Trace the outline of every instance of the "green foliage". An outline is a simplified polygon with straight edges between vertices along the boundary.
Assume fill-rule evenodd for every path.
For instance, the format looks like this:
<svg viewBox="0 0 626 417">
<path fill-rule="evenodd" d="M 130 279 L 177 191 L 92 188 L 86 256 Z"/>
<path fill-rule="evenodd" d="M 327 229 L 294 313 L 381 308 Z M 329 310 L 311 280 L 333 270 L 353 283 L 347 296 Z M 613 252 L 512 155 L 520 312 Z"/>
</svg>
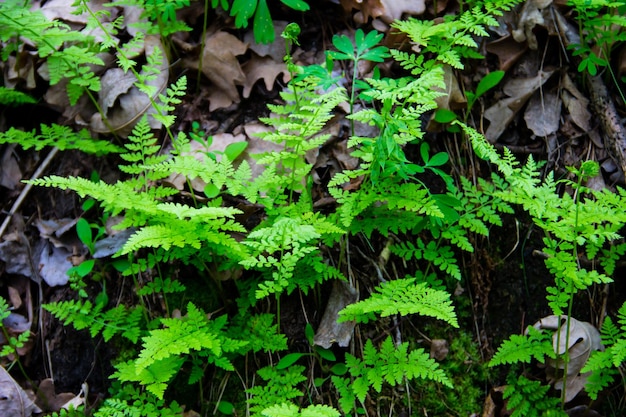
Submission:
<svg viewBox="0 0 626 417">
<path fill-rule="evenodd" d="M 142 310 L 139 308 L 129 308 L 123 305 L 120 305 L 111 309 L 105 310 L 106 305 L 101 302 L 94 305 L 89 301 L 77 300 L 71 300 L 45 304 L 43 307 L 59 319 L 66 325 L 71 325 L 78 330 L 88 329 L 93 338 L 101 332 L 105 341 L 110 340 L 114 335 L 118 334 L 134 343 L 136 343 L 142 331 Z"/>
<path fill-rule="evenodd" d="M 11 335 L 5 325 L 5 320 L 9 319 L 12 313 L 8 304 L 4 298 L 0 296 L 0 330 L 5 342 L 0 351 L 0 358 L 6 358 L 8 357 L 14 361 L 18 356 L 18 349 L 23 348 L 30 338 L 31 334 L 29 330 L 21 332 L 19 335 L 15 336 Z"/>
<path fill-rule="evenodd" d="M 254 16 L 253 21 L 253 30 L 256 43 L 270 43 L 274 41 L 274 27 L 270 12 L 267 4 L 267 0 L 234 0 L 230 12 L 231 16 L 235 16 L 235 24 L 237 28 L 247 27 L 250 19 Z M 305 11 L 309 10 L 308 4 L 303 0 L 281 0 L 282 3 L 291 8 L 298 11 Z M 222 7 L 227 6 L 222 0 Z M 213 0 L 214 8 L 217 0 Z"/>
<path fill-rule="evenodd" d="M 489 364 L 491 366 L 506 364 L 521 363 L 529 363 L 534 359 L 543 364 L 547 358 L 556 358 L 552 342 L 552 338 L 550 334 L 529 326 L 525 335 L 513 335 L 501 344 Z"/>
<path fill-rule="evenodd" d="M 340 312 L 340 321 L 356 320 L 357 322 L 368 321 L 372 313 L 376 313 L 383 317 L 399 314 L 403 315 L 414 314 L 419 314 L 440 319 L 457 328 L 458 324 L 449 293 L 445 291 L 432 289 L 424 282 L 416 283 L 416 278 L 405 278 L 387 282 L 378 287 L 375 292 L 367 299 L 348 306 Z"/>
<path fill-rule="evenodd" d="M 573 6 L 576 13 L 579 26 L 580 43 L 567 45 L 572 51 L 573 55 L 581 58 L 578 68 L 579 73 L 586 71 L 593 76 L 597 75 L 599 68 L 608 67 L 611 56 L 611 52 L 615 45 L 626 40 L 626 18 L 623 13 L 626 4 L 622 1 L 596 0 L 592 1 L 569 0 L 568 5 Z"/>
<path fill-rule="evenodd" d="M 27 39 L 36 49 L 40 57 L 46 59 L 49 79 L 52 86 L 64 79 L 68 81 L 66 89 L 70 102 L 73 106 L 86 91 L 98 92 L 100 88 L 100 79 L 96 77 L 91 67 L 93 65 L 105 65 L 98 55 L 101 50 L 99 45 L 95 42 L 93 37 L 72 29 L 68 26 L 58 22 L 49 21 L 40 11 L 32 11 L 25 7 L 27 3 L 15 1 L 0 2 L 0 41 L 6 42 L 8 47 L 2 49 L 1 60 L 6 61 L 10 54 L 18 52 L 22 46 L 23 39 Z"/>
<path fill-rule="evenodd" d="M 24 104 L 32 104 L 37 103 L 35 99 L 29 95 L 20 91 L 2 86 L 0 86 L 0 105 L 13 106 L 18 106 Z"/>
<path fill-rule="evenodd" d="M 25 132 L 12 127 L 4 132 L 0 132 L 0 144 L 7 143 L 13 143 L 18 144 L 25 149 L 33 148 L 36 150 L 40 150 L 48 146 L 54 146 L 61 150 L 66 150 L 75 149 L 84 152 L 99 155 L 110 153 L 118 153 L 123 152 L 121 148 L 104 140 L 93 139 L 90 133 L 85 129 L 75 132 L 69 127 L 55 124 L 49 125 L 42 124 L 40 127 L 41 133 L 37 134 L 35 130 Z"/>
<path fill-rule="evenodd" d="M 513 378 L 509 378 L 507 386 L 503 394 L 503 398 L 508 399 L 507 405 L 507 409 L 513 411 L 510 417 L 521 417 L 525 416 L 540 417 L 564 417 L 568 415 L 565 411 L 560 408 L 560 402 L 558 398 L 547 395 L 550 388 L 548 385 L 542 385 L 540 381 L 534 381 L 520 375 L 517 379 Z"/>
<path fill-rule="evenodd" d="M 620 368 L 626 360 L 626 303 L 624 303 L 617 313 L 618 324 L 614 323 L 611 317 L 606 317 L 603 323 L 601 330 L 602 342 L 605 348 L 603 351 L 594 351 L 582 370 L 581 373 L 592 372 L 588 378 L 585 390 L 592 399 L 597 399 L 599 393 L 613 383 L 615 376 L 620 373 Z"/>
<path fill-rule="evenodd" d="M 157 398 L 148 392 L 141 391 L 129 384 L 121 385 L 117 382 L 112 389 L 113 396 L 104 400 L 103 405 L 95 412 L 94 417 L 152 417 L 156 416 L 163 417 L 178 417 L 182 414 L 183 410 L 175 401 L 168 405 L 163 400 Z"/>
<path fill-rule="evenodd" d="M 289 403 L 282 403 L 269 407 L 262 411 L 262 415 L 268 417 L 339 417 L 340 415 L 339 411 L 327 405 L 311 405 L 300 410 L 296 405 Z"/>
<path fill-rule="evenodd" d="M 270 366 L 262 368 L 257 371 L 258 376 L 265 382 L 265 385 L 256 385 L 248 389 L 247 392 L 250 397 L 248 401 L 249 410 L 251 417 L 261 417 L 266 409 L 286 403 L 290 400 L 305 395 L 302 391 L 296 387 L 307 379 L 304 375 L 305 368 L 300 365 L 293 365 L 283 369 L 279 369 Z"/>
<path fill-rule="evenodd" d="M 333 376 L 332 380 L 340 395 L 339 403 L 346 414 L 354 408 L 356 399 L 362 404 L 371 387 L 380 394 L 384 382 L 395 385 L 402 383 L 405 379 L 410 380 L 418 378 L 431 380 L 452 388 L 451 382 L 435 361 L 422 349 L 408 350 L 409 344 L 405 342 L 396 347 L 389 336 L 381 345 L 380 350 L 376 349 L 369 338 L 365 344 L 362 360 L 350 354 L 346 354 L 346 363 L 350 377 Z"/>
</svg>

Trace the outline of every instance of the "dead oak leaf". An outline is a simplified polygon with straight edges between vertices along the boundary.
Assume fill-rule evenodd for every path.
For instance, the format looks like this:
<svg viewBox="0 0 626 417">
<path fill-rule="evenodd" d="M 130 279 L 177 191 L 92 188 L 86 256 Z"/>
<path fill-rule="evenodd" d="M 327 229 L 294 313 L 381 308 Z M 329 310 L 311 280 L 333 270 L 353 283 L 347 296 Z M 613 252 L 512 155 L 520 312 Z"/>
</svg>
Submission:
<svg viewBox="0 0 626 417">
<path fill-rule="evenodd" d="M 239 102 L 240 98 L 236 85 L 243 85 L 246 81 L 246 76 L 241 67 L 236 57 L 243 54 L 247 51 L 248 45 L 242 42 L 236 37 L 226 32 L 221 31 L 206 36 L 203 54 L 203 58 L 201 71 L 226 97 L 231 102 Z M 216 108 L 212 102 L 210 106 L 212 110 Z"/>
<path fill-rule="evenodd" d="M 290 79 L 290 75 L 284 62 L 278 62 L 270 57 L 260 57 L 254 54 L 253 54 L 252 58 L 244 65 L 243 69 L 246 75 L 246 79 L 243 90 L 243 97 L 248 98 L 255 83 L 261 79 L 264 81 L 266 89 L 269 91 L 273 89 L 274 82 L 279 75 L 283 73 L 283 79 L 286 83 Z"/>
</svg>

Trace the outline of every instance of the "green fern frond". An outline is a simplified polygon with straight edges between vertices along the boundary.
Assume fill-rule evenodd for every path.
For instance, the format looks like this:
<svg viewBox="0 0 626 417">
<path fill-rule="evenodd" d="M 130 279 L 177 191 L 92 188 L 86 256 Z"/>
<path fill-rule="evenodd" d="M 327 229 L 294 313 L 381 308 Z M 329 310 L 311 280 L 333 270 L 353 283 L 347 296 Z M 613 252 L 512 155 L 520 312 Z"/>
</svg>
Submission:
<svg viewBox="0 0 626 417">
<path fill-rule="evenodd" d="M 11 127 L 6 132 L 0 132 L 0 144 L 9 143 L 15 143 L 26 149 L 33 147 L 38 151 L 48 146 L 56 147 L 61 150 L 66 150 L 75 149 L 86 153 L 90 153 L 100 155 L 111 153 L 121 153 L 123 149 L 104 140 L 93 139 L 90 133 L 85 129 L 75 132 L 70 127 L 53 124 L 49 125 L 42 124 L 40 127 L 41 133 L 39 134 L 34 130 L 26 132 Z"/>
<path fill-rule="evenodd" d="M 109 341 L 114 335 L 119 334 L 136 344 L 143 329 L 140 323 L 143 317 L 141 308 L 127 308 L 123 304 L 108 310 L 104 310 L 104 306 L 100 304 L 93 305 L 90 301 L 76 300 L 70 300 L 46 304 L 42 306 L 66 325 L 71 325 L 78 330 L 88 329 L 92 337 L 96 337 L 101 332 L 105 341 Z"/>
<path fill-rule="evenodd" d="M 340 417 L 340 412 L 332 407 L 325 405 L 309 405 L 308 407 L 301 409 L 297 406 L 291 403 L 282 403 L 264 409 L 261 413 L 263 416 L 270 417 Z"/>
<path fill-rule="evenodd" d="M 261 417 L 263 410 L 275 405 L 284 403 L 294 398 L 305 395 L 302 391 L 296 387 L 307 379 L 305 375 L 305 367 L 300 365 L 294 365 L 280 370 L 270 366 L 259 369 L 257 373 L 262 380 L 265 381 L 265 385 L 257 385 L 247 390 L 247 392 L 250 396 L 248 403 L 250 412 L 252 417 Z"/>
<path fill-rule="evenodd" d="M 527 335 L 513 335 L 502 343 L 489 363 L 489 367 L 503 364 L 522 363 L 530 363 L 534 357 L 539 363 L 544 363 L 546 358 L 555 358 L 556 356 L 552 343 L 552 337 L 546 332 L 542 332 L 529 325 Z"/>
<path fill-rule="evenodd" d="M 379 351 L 375 348 L 371 340 L 367 340 L 364 349 L 363 360 L 359 359 L 350 354 L 346 354 L 346 364 L 352 378 L 333 376 L 332 381 L 338 389 L 341 397 L 339 402 L 344 412 L 348 413 L 354 406 L 354 401 L 349 401 L 355 399 L 363 403 L 370 388 L 378 392 L 382 391 L 383 381 L 393 385 L 402 383 L 405 379 L 411 380 L 417 378 L 435 381 L 452 388 L 452 383 L 434 360 L 422 348 L 408 352 L 408 343 L 403 343 L 396 347 L 389 336 L 382 344 Z"/>
<path fill-rule="evenodd" d="M 11 88 L 0 86 L 0 105 L 11 106 L 18 106 L 24 104 L 33 104 L 37 102 L 36 99 L 25 93 Z"/>
<path fill-rule="evenodd" d="M 454 327 L 459 327 L 449 293 L 445 291 L 429 288 L 427 284 L 422 282 L 416 282 L 416 278 L 406 278 L 389 281 L 379 286 L 369 298 L 350 305 L 343 309 L 340 313 L 339 321 L 361 321 L 372 313 L 376 313 L 383 317 L 398 314 L 404 315 L 413 314 L 419 314 L 443 320 Z"/>
<path fill-rule="evenodd" d="M 548 395 L 550 385 L 542 385 L 540 381 L 534 381 L 520 375 L 517 379 L 509 378 L 507 387 L 504 389 L 503 397 L 508 400 L 507 405 L 508 410 L 513 411 L 510 417 L 542 417 L 546 416 L 565 417 L 569 415 L 561 408 L 560 399 Z"/>
</svg>

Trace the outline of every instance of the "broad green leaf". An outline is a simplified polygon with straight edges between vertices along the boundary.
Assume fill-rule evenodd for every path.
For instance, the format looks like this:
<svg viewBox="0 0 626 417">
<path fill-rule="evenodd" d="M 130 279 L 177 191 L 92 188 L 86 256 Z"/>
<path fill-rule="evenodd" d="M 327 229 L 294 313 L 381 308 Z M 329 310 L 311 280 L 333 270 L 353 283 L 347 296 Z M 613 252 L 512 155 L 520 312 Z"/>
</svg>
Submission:
<svg viewBox="0 0 626 417">
<path fill-rule="evenodd" d="M 457 118 L 457 114 L 452 111 L 447 109 L 439 109 L 435 112 L 434 119 L 435 121 L 442 124 L 450 123 L 451 122 Z"/>
<path fill-rule="evenodd" d="M 300 11 L 308 11 L 310 8 L 308 4 L 305 1 L 301 0 L 281 0 L 282 3 L 295 10 Z"/>
<path fill-rule="evenodd" d="M 79 218 L 76 224 L 76 228 L 77 234 L 79 238 L 91 251 L 93 244 L 93 240 L 91 227 L 87 221 L 83 218 Z"/>
<path fill-rule="evenodd" d="M 252 17 L 254 13 L 257 8 L 257 0 L 234 0 L 231 10 L 230 15 L 235 17 L 235 26 L 239 28 L 244 28 L 248 26 L 248 20 Z M 255 39 L 256 37 L 256 31 L 255 33 Z"/>
<path fill-rule="evenodd" d="M 328 361 L 332 362 L 336 361 L 336 357 L 333 352 L 327 349 L 317 346 L 316 345 L 315 350 L 320 356 L 322 358 Z"/>
<path fill-rule="evenodd" d="M 479 83 L 476 90 L 476 98 L 481 96 L 488 91 L 496 86 L 501 81 L 506 72 L 498 70 L 499 71 L 494 71 L 486 75 Z"/>
<path fill-rule="evenodd" d="M 428 165 L 430 167 L 443 165 L 448 162 L 449 158 L 449 155 L 445 152 L 440 152 L 436 154 L 429 160 Z"/>
<path fill-rule="evenodd" d="M 220 192 L 220 189 L 212 183 L 208 183 L 204 188 L 203 192 L 207 198 L 214 198 L 218 196 Z"/>
<path fill-rule="evenodd" d="M 238 142 L 232 143 L 227 146 L 224 151 L 224 155 L 231 161 L 233 161 L 247 148 L 248 144 L 246 141 L 241 141 L 243 142 Z"/>
<path fill-rule="evenodd" d="M 227 415 L 232 415 L 234 411 L 234 407 L 232 403 L 227 401 L 221 400 L 217 408 L 219 412 L 220 412 Z"/>
<path fill-rule="evenodd" d="M 345 54 L 348 58 L 341 58 L 333 56 L 334 59 L 354 59 L 354 47 L 352 43 L 348 37 L 344 35 L 339 36 L 335 35 L 332 40 L 333 45 L 341 52 Z"/>
<path fill-rule="evenodd" d="M 254 29 L 253 27 L 254 37 L 256 42 L 265 44 L 273 42 L 274 38 L 274 26 L 267 4 L 266 0 L 258 0 L 258 4 L 254 20 Z"/>
<path fill-rule="evenodd" d="M 306 355 L 302 353 L 290 353 L 285 356 L 280 360 L 276 366 L 276 369 L 285 369 L 289 367 L 299 360 L 302 357 Z"/>
</svg>

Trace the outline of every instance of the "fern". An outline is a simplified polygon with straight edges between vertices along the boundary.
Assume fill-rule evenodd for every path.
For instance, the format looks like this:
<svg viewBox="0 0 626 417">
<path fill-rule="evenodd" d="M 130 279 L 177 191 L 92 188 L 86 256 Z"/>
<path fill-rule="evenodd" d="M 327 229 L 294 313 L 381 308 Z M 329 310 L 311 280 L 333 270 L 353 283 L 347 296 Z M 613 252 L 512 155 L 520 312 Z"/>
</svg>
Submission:
<svg viewBox="0 0 626 417">
<path fill-rule="evenodd" d="M 11 88 L 0 86 L 0 105 L 11 106 L 16 106 L 24 104 L 33 104 L 37 102 L 36 99 L 25 93 Z"/>
<path fill-rule="evenodd" d="M 101 155 L 109 153 L 122 153 L 121 148 L 106 141 L 93 139 L 88 131 L 84 129 L 77 132 L 72 131 L 68 126 L 62 126 L 54 124 L 50 125 L 46 125 L 42 124 L 40 127 L 41 133 L 37 134 L 35 130 L 25 132 L 12 127 L 4 132 L 0 132 L 0 144 L 9 143 L 19 144 L 24 149 L 34 148 L 38 151 L 48 146 L 52 146 L 62 150 L 76 149 L 86 153 L 92 153 L 97 155 Z"/>
<path fill-rule="evenodd" d="M 508 400 L 506 408 L 512 411 L 511 417 L 524 417 L 528 416 L 533 417 L 564 417 L 568 415 L 560 406 L 560 402 L 558 398 L 547 395 L 550 386 L 541 384 L 540 381 L 533 381 L 523 376 L 519 376 L 517 379 L 509 378 L 507 387 L 504 389 L 503 397 Z"/>
<path fill-rule="evenodd" d="M 362 360 L 346 353 L 346 363 L 351 379 L 346 377 L 332 376 L 332 380 L 340 395 L 339 403 L 345 413 L 349 413 L 354 406 L 355 399 L 363 403 L 368 392 L 372 388 L 377 392 L 381 392 L 383 381 L 394 385 L 402 383 L 406 379 L 411 380 L 417 378 L 426 379 L 438 382 L 452 388 L 451 382 L 433 359 L 422 349 L 408 351 L 408 343 L 403 343 L 396 347 L 389 336 L 382 344 L 379 351 L 375 348 L 371 340 L 367 340 L 364 349 Z"/>
<path fill-rule="evenodd" d="M 533 358 L 543 364 L 547 358 L 556 358 L 550 334 L 529 326 L 525 335 L 513 335 L 501 344 L 489 363 L 489 367 L 503 364 L 522 363 L 530 363 Z"/>
<path fill-rule="evenodd" d="M 90 301 L 74 300 L 70 300 L 46 304 L 42 306 L 49 311 L 66 325 L 71 325 L 78 330 L 88 329 L 92 338 L 101 333 L 105 341 L 109 341 L 114 335 L 119 334 L 136 344 L 143 329 L 140 323 L 143 317 L 141 308 L 128 308 L 123 305 L 104 311 L 105 306 L 99 303 L 94 306 Z"/>
<path fill-rule="evenodd" d="M 290 403 L 282 403 L 264 409 L 261 413 L 263 416 L 270 417 L 339 417 L 340 415 L 339 411 L 329 406 L 323 405 L 311 405 L 305 408 L 301 409 L 295 405 Z"/>
<path fill-rule="evenodd" d="M 32 11 L 25 8 L 22 2 L 9 1 L 0 3 L 0 40 L 7 42 L 14 37 L 16 43 L 2 52 L 2 59 L 6 60 L 9 54 L 16 51 L 19 36 L 29 39 L 38 51 L 39 56 L 46 59 L 50 84 L 54 85 L 67 78 L 68 83 L 66 88 L 71 105 L 74 105 L 86 90 L 96 92 L 100 91 L 100 80 L 93 72 L 91 65 L 105 65 L 98 53 L 102 52 L 92 37 L 81 32 L 72 30 L 69 26 L 56 22 L 51 22 L 39 11 Z"/>
<path fill-rule="evenodd" d="M 142 340 L 142 348 L 136 360 L 123 363 L 117 365 L 117 372 L 112 376 L 121 381 L 138 382 L 146 386 L 149 391 L 161 400 L 169 381 L 177 373 L 185 359 L 183 355 L 187 355 L 194 351 L 206 358 L 208 362 L 227 370 L 234 370 L 232 363 L 224 354 L 238 351 L 246 346 L 248 342 L 231 338 L 227 336 L 224 328 L 226 324 L 226 316 L 219 317 L 214 320 L 209 320 L 204 312 L 190 302 L 187 306 L 187 316 L 180 318 L 164 318 L 160 321 L 166 328 L 152 330 Z"/>
<path fill-rule="evenodd" d="M 376 292 L 367 299 L 348 306 L 340 312 L 340 321 L 366 321 L 372 312 L 384 317 L 397 314 L 405 315 L 412 314 L 419 314 L 440 319 L 457 328 L 458 324 L 449 293 L 445 291 L 429 288 L 427 284 L 422 282 L 416 283 L 416 278 L 406 278 L 390 281 L 376 288 Z"/>
<path fill-rule="evenodd" d="M 155 396 L 147 392 L 141 392 L 129 384 L 121 385 L 117 383 L 113 386 L 114 396 L 111 398 L 107 398 L 94 414 L 94 417 L 152 417 L 156 416 L 163 417 L 179 417 L 184 411 L 175 401 L 167 405 L 164 400 L 156 398 Z"/>
<path fill-rule="evenodd" d="M 293 365 L 285 369 L 279 369 L 270 366 L 259 369 L 257 373 L 262 380 L 265 381 L 265 385 L 257 385 L 246 390 L 249 396 L 248 405 L 251 417 L 259 417 L 263 416 L 263 411 L 273 406 L 282 404 L 294 398 L 302 396 L 303 392 L 295 386 L 307 380 L 305 375 L 304 377 L 305 367 L 298 365 Z"/>
</svg>

